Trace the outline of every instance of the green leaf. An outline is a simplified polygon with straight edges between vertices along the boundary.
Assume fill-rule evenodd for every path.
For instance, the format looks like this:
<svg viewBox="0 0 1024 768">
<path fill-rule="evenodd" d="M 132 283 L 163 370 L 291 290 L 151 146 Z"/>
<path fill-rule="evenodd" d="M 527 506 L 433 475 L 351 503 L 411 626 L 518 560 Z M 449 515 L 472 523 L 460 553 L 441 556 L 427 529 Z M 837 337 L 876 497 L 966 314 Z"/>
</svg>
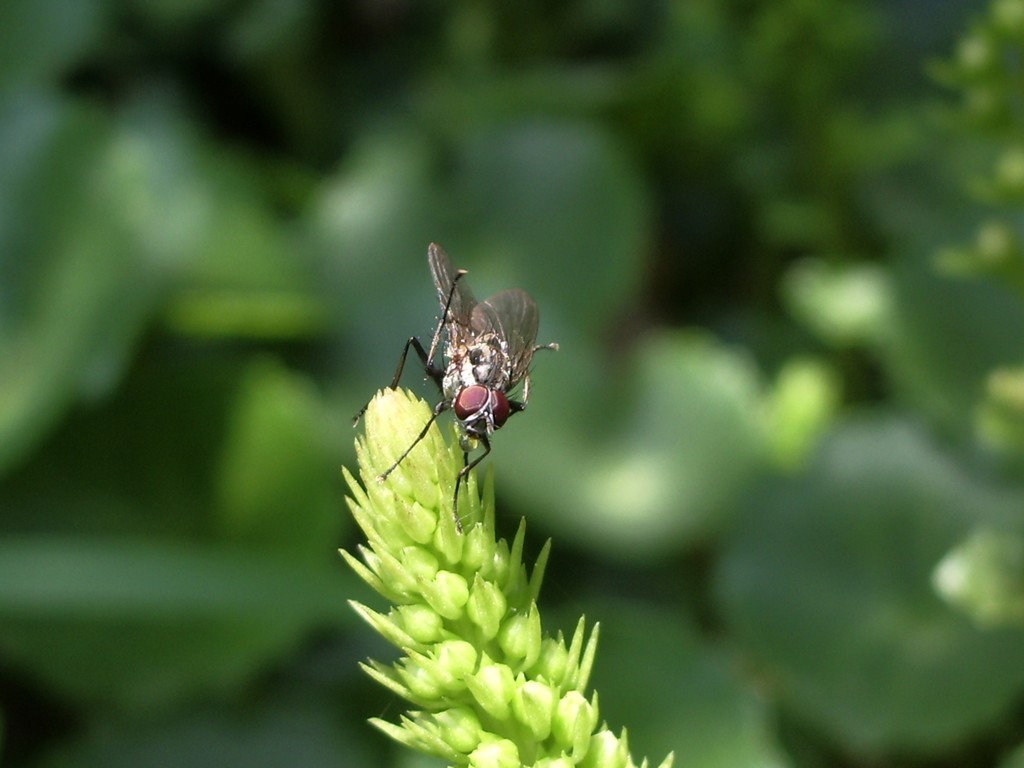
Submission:
<svg viewBox="0 0 1024 768">
<path fill-rule="evenodd" d="M 329 459 L 332 454 L 324 405 L 309 381 L 293 374 L 272 359 L 255 360 L 242 379 L 228 423 L 220 466 L 216 474 L 220 532 L 227 539 L 268 551 L 275 556 L 287 556 L 312 562 L 319 560 L 329 542 L 337 541 L 344 516 L 340 514 L 341 500 L 338 489 L 336 464 Z"/>
<path fill-rule="evenodd" d="M 614 600 L 600 599 L 581 608 L 588 616 L 601 618 L 601 635 L 593 685 L 600 693 L 601 717 L 613 725 L 628 724 L 631 748 L 646 755 L 673 752 L 686 763 L 705 768 L 780 768 L 788 764 L 770 732 L 771 722 L 762 701 L 737 678 L 734 664 L 727 654 L 702 640 L 692 622 L 684 615 Z"/>
<path fill-rule="evenodd" d="M 102 11 L 103 3 L 98 0 L 5 0 L 0 6 L 0 84 L 42 84 L 55 81 L 73 67 L 79 57 L 92 47 L 99 44 L 105 25 Z"/>
<path fill-rule="evenodd" d="M 521 286 L 538 300 L 542 312 L 587 333 L 604 329 L 617 308 L 624 308 L 639 288 L 641 274 L 630 257 L 644 248 L 647 237 L 648 203 L 635 167 L 613 137 L 584 122 L 522 119 L 483 127 L 467 136 L 460 147 L 460 171 L 450 189 L 459 232 L 472 233 L 468 240 L 473 248 L 460 249 L 458 239 L 448 248 L 454 259 L 469 249 L 488 258 L 455 265 L 471 267 L 472 280 L 481 297 L 504 288 Z M 552 334 L 552 326 L 542 324 L 542 334 Z"/>
<path fill-rule="evenodd" d="M 205 217 L 204 190 L 192 164 L 192 147 L 172 112 L 151 104 L 140 105 L 115 124 L 96 112 L 60 102 L 42 93 L 31 91 L 0 97 L 0 109 L 9 119 L 0 121 L 0 212 L 0 372 L 0 474 L 22 459 L 79 397 L 99 398 L 114 389 L 143 329 L 180 266 L 189 259 L 210 223 Z"/>
<path fill-rule="evenodd" d="M 1014 750 L 1002 760 L 998 764 L 998 768 L 1024 768 L 1024 743 Z"/>
<path fill-rule="evenodd" d="M 884 365 L 904 397 L 926 412 L 961 429 L 969 428 L 988 376 L 993 369 L 1009 362 L 1020 362 L 1020 346 L 1013 330 L 1024 327 L 1024 303 L 1001 287 L 990 284 L 947 280 L 905 269 L 897 272 L 894 322 L 880 351 Z"/>
<path fill-rule="evenodd" d="M 767 459 L 759 375 L 749 359 L 705 336 L 669 333 L 647 337 L 630 360 L 619 360 L 625 375 L 606 403 L 598 396 L 610 397 L 606 381 L 603 393 L 587 353 L 565 348 L 535 361 L 537 381 L 532 385 L 530 408 L 496 435 L 494 453 L 512 468 L 506 474 L 513 496 L 546 511 L 542 522 L 612 557 L 658 556 L 717 530 L 726 522 L 748 483 Z"/>
<path fill-rule="evenodd" d="M 41 768 L 83 768 L 102 765 L 106 768 L 157 768 L 173 765 L 188 765 L 194 768 L 222 768 L 226 766 L 245 766 L 255 768 L 300 764 L 306 768 L 333 768 L 346 765 L 371 765 L 377 762 L 361 735 L 364 729 L 340 720 L 336 715 L 338 702 L 317 691 L 304 690 L 248 702 L 246 706 L 214 706 L 203 704 L 158 719 L 104 718 L 83 736 L 39 763 Z"/>
<path fill-rule="evenodd" d="M 270 658 L 292 648 L 305 631 L 318 624 L 348 622 L 350 614 L 345 600 L 352 583 L 327 564 L 316 567 L 280 563 L 261 553 L 190 546 L 121 536 L 108 538 L 9 537 L 0 542 L 0 648 L 5 658 L 65 697 L 90 705 L 113 705 L 126 709 L 152 706 L 204 692 L 234 688 L 248 679 Z"/>
<path fill-rule="evenodd" d="M 937 598 L 932 587 L 932 570 L 977 517 L 1001 517 L 1021 508 L 1021 499 L 998 497 L 963 473 L 917 430 L 896 421 L 878 418 L 839 427 L 826 441 L 817 459 L 799 479 L 771 484 L 754 496 L 726 551 L 718 575 L 718 593 L 730 629 L 764 675 L 775 681 L 781 702 L 852 749 L 871 754 L 884 750 L 937 754 L 966 739 L 1011 707 L 1024 689 L 1024 631 L 984 631 Z"/>
<path fill-rule="evenodd" d="M 343 577 L 331 558 L 342 510 L 335 468 L 330 467 L 322 407 L 313 389 L 302 379 L 272 365 L 257 363 L 240 375 L 238 363 L 221 360 L 219 366 L 157 347 L 140 359 L 113 401 L 70 418 L 35 460 L 3 481 L 5 550 L 0 557 L 4 593 L 0 605 L 0 652 L 31 676 L 71 699 L 124 707 L 163 704 L 200 692 L 239 686 L 266 663 L 288 651 L 312 628 L 347 615 Z"/>
</svg>

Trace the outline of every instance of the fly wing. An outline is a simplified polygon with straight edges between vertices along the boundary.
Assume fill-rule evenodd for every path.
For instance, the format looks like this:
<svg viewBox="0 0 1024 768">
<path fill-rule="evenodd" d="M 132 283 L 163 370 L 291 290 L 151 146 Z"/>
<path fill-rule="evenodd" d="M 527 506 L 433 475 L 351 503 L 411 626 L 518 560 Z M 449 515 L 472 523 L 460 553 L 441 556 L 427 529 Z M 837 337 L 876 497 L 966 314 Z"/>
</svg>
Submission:
<svg viewBox="0 0 1024 768">
<path fill-rule="evenodd" d="M 437 244 L 431 243 L 428 248 L 428 260 L 442 311 L 448 305 L 448 315 L 444 322 L 453 322 L 462 326 L 469 326 L 471 317 L 476 301 L 464 278 L 457 279 L 458 271 L 453 268 L 445 251 Z M 451 300 L 449 305 L 449 295 Z"/>
<path fill-rule="evenodd" d="M 475 306 L 472 311 L 471 328 L 476 335 L 492 330 L 507 343 L 509 373 L 509 387 L 513 386 L 526 375 L 533 353 L 539 325 L 539 311 L 533 299 L 525 292 L 519 289 L 512 289 L 497 293 Z"/>
</svg>

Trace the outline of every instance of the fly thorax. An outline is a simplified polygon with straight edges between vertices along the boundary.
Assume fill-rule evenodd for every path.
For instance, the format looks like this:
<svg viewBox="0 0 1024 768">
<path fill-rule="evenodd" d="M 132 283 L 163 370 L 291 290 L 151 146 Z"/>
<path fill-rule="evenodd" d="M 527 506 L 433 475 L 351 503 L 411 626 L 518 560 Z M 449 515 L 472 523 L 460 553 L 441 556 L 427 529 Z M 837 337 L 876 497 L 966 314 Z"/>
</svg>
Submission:
<svg viewBox="0 0 1024 768">
<path fill-rule="evenodd" d="M 477 383 L 493 388 L 504 389 L 507 384 L 506 362 L 507 356 L 504 350 L 503 343 L 492 334 L 488 334 L 478 338 L 468 349 L 466 356 L 469 367 L 468 374 L 472 381 L 467 381 L 467 385 Z"/>
</svg>

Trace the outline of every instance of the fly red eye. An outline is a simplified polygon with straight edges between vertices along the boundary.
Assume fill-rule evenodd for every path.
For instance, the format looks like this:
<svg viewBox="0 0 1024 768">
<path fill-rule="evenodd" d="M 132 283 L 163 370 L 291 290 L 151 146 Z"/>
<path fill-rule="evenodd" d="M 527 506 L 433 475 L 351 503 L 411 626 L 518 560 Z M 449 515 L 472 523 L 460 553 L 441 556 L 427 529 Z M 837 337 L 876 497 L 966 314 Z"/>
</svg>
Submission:
<svg viewBox="0 0 1024 768">
<path fill-rule="evenodd" d="M 503 392 L 495 390 L 492 391 L 491 412 L 495 429 L 500 428 L 507 420 L 510 414 L 510 407 L 507 398 Z"/>
<path fill-rule="evenodd" d="M 487 388 L 481 385 L 472 385 L 461 390 L 455 400 L 454 405 L 454 411 L 457 418 L 462 421 L 469 419 L 487 405 L 489 398 L 489 393 Z"/>
</svg>

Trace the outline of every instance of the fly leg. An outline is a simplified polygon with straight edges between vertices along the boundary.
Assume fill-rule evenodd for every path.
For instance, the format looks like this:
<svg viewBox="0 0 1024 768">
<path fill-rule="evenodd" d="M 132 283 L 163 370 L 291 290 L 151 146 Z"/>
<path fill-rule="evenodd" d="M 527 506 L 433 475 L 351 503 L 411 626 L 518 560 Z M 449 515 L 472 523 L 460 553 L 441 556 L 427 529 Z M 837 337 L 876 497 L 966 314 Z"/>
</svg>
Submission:
<svg viewBox="0 0 1024 768">
<path fill-rule="evenodd" d="M 391 383 L 389 387 L 394 390 L 398 387 L 410 347 L 414 349 L 423 365 L 426 375 L 433 380 L 442 394 L 442 398 L 434 408 L 431 416 L 413 441 L 389 468 L 377 476 L 377 481 L 383 481 L 409 454 L 413 449 L 425 436 L 440 414 L 449 408 L 451 404 L 443 398 L 443 372 L 433 365 L 432 356 L 435 347 L 432 343 L 430 356 L 425 350 L 417 337 L 410 337 L 404 347 Z M 367 409 L 369 403 L 360 410 L 354 419 L 353 426 Z"/>
<path fill-rule="evenodd" d="M 449 319 L 450 308 L 456 291 L 458 282 L 468 272 L 463 269 L 458 269 L 452 281 L 452 285 L 444 304 L 441 316 L 433 334 L 429 353 L 426 359 L 432 361 L 440 340 L 442 331 Z"/>
<path fill-rule="evenodd" d="M 429 351 L 425 350 L 417 337 L 411 337 L 406 341 L 393 378 L 389 386 L 392 390 L 397 389 L 404 367 L 410 347 L 413 347 L 423 366 L 426 374 L 435 384 L 443 397 L 443 382 L 444 372 L 435 366 L 433 361 L 439 345 L 442 332 L 446 324 L 450 308 L 458 281 L 466 274 L 466 270 L 458 270 L 453 279 L 451 288 L 444 304 L 443 311 L 433 334 Z M 368 402 L 355 414 L 352 426 L 356 426 L 368 407 Z"/>
<path fill-rule="evenodd" d="M 427 354 L 417 337 L 410 337 L 405 344 L 394 375 L 389 387 L 391 389 L 397 389 L 404 367 L 410 347 L 413 347 L 423 366 L 426 374 L 437 386 L 440 392 L 442 390 L 443 372 L 434 366 L 432 360 Z M 353 417 L 353 426 L 356 426 L 370 404 L 366 403 Z"/>
<path fill-rule="evenodd" d="M 530 379 L 528 370 L 523 377 L 522 399 L 515 401 L 509 399 L 510 413 L 516 413 L 525 410 L 528 403 Z M 531 351 L 531 354 L 539 350 L 549 350 L 556 351 L 560 348 L 557 343 L 549 343 L 542 345 L 535 345 Z"/>
<path fill-rule="evenodd" d="M 523 382 L 522 395 L 520 400 L 509 400 L 510 415 L 525 410 L 528 402 L 530 380 L 529 373 L 526 373 L 523 378 Z"/>
<path fill-rule="evenodd" d="M 410 337 L 406 342 L 397 367 L 389 388 L 397 389 L 405 364 L 410 346 L 414 348 L 423 365 L 426 375 L 431 378 L 440 389 L 442 385 L 443 372 L 434 366 L 432 357 L 433 345 L 431 349 L 431 356 L 428 355 L 417 337 Z"/>
<path fill-rule="evenodd" d="M 377 476 L 378 481 L 384 481 L 390 474 L 409 454 L 418 443 L 425 437 L 431 426 L 437 419 L 441 413 L 445 411 L 450 405 L 442 399 L 435 407 L 431 416 L 415 439 L 403 453 L 399 456 L 395 462 L 382 473 Z"/>
<path fill-rule="evenodd" d="M 481 454 L 471 462 L 468 461 L 468 452 L 463 451 L 463 455 L 464 465 L 457 475 L 453 499 L 452 511 L 456 528 L 459 533 L 463 532 L 461 521 L 458 514 L 457 505 L 459 491 L 463 480 L 468 474 L 473 469 L 490 453 L 491 449 L 490 443 L 486 435 L 480 435 L 476 438 L 483 446 L 483 453 Z"/>
</svg>

